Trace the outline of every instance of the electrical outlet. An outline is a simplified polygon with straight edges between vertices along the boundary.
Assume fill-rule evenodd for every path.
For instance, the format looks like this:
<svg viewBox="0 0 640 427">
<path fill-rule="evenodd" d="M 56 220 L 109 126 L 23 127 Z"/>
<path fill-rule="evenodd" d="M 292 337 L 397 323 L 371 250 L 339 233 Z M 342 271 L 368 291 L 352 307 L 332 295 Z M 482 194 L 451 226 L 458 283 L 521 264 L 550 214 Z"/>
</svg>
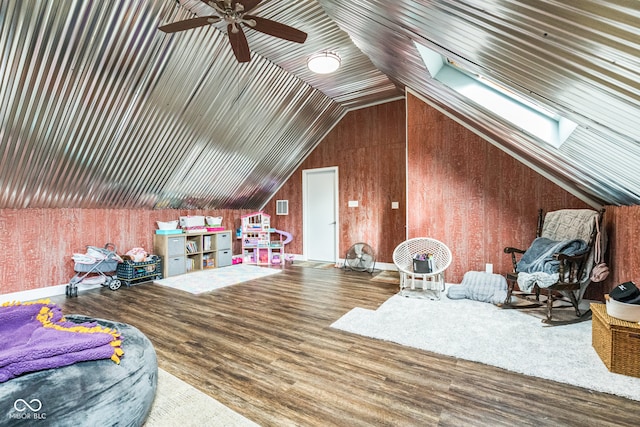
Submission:
<svg viewBox="0 0 640 427">
<path fill-rule="evenodd" d="M 493 273 L 493 264 L 489 263 L 486 263 L 486 273 L 491 273 L 489 274 Z"/>
<path fill-rule="evenodd" d="M 394 202 L 396 201 L 392 202 L 391 203 L 391 208 L 394 209 L 399 209 L 399 202 Z"/>
</svg>

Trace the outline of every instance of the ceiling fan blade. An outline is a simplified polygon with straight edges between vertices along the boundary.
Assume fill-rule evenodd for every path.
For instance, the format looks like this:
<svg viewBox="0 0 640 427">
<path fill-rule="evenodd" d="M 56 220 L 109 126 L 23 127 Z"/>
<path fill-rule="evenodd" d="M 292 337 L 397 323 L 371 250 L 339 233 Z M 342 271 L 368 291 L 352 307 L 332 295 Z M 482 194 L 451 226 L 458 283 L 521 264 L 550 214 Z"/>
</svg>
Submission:
<svg viewBox="0 0 640 427">
<path fill-rule="evenodd" d="M 247 39 L 242 29 L 239 25 L 236 27 L 238 31 L 234 33 L 233 30 L 233 25 L 229 24 L 227 27 L 227 31 L 230 43 L 236 58 L 240 63 L 249 62 L 251 58 Z"/>
<path fill-rule="evenodd" d="M 213 15 L 211 16 L 199 17 L 167 24 L 157 28 L 166 33 L 173 33 L 177 32 L 191 29 L 211 24 L 220 21 L 220 17 Z"/>
<path fill-rule="evenodd" d="M 252 15 L 244 14 L 244 20 L 254 20 L 257 25 L 249 27 L 263 33 L 283 39 L 298 43 L 304 43 L 307 37 L 306 33 L 297 29 L 266 18 L 262 18 Z"/>
<path fill-rule="evenodd" d="M 233 2 L 235 3 L 239 3 L 243 5 L 245 13 L 249 13 L 254 9 L 260 4 L 262 0 L 241 0 Z"/>
</svg>

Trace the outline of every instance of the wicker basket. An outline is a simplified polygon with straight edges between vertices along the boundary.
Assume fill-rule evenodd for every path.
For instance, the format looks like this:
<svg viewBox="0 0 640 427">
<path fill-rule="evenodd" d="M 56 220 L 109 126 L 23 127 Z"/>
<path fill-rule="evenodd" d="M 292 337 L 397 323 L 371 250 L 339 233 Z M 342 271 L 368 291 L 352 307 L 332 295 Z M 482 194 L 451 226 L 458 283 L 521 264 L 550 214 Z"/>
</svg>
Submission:
<svg viewBox="0 0 640 427">
<path fill-rule="evenodd" d="M 128 286 L 129 286 L 135 281 L 142 281 L 143 278 L 149 281 L 162 278 L 161 258 L 153 254 L 148 260 L 141 262 L 134 262 L 128 256 L 123 256 L 123 262 L 117 265 L 116 276 Z"/>
<path fill-rule="evenodd" d="M 592 327 L 592 344 L 597 353 L 609 370 L 612 372 L 635 377 L 640 377 L 640 324 L 626 321 L 615 318 L 608 315 L 604 304 L 591 304 L 591 309 L 593 314 Z"/>
</svg>

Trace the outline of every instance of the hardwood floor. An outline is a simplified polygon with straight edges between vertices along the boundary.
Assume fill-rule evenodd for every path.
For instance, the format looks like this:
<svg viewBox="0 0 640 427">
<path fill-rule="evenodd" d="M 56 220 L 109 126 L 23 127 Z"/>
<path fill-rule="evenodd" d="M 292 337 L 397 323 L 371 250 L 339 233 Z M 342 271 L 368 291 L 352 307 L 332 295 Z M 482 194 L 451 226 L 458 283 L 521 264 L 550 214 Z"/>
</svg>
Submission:
<svg viewBox="0 0 640 427">
<path fill-rule="evenodd" d="M 278 274 L 200 295 L 196 295 L 148 283 L 112 291 L 105 288 L 81 292 L 77 299 L 54 298 L 66 314 L 77 313 L 129 323 L 143 331 L 154 344 L 160 367 L 263 426 L 357 426 L 362 425 L 419 426 L 637 426 L 640 422 L 640 403 L 631 400 L 517 374 L 493 367 L 417 350 L 332 329 L 331 324 L 354 307 L 375 309 L 398 290 L 395 285 L 371 281 L 368 274 L 332 269 L 303 268 L 293 265 Z"/>
</svg>

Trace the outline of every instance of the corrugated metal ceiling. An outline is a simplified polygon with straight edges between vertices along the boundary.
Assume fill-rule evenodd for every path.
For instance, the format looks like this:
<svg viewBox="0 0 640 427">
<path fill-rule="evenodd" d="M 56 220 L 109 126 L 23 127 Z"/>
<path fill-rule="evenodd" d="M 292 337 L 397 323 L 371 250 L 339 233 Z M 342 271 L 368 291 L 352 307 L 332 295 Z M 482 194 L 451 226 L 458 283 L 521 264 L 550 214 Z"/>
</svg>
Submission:
<svg viewBox="0 0 640 427">
<path fill-rule="evenodd" d="M 640 175 L 635 171 L 640 162 L 640 128 L 636 123 L 640 114 L 640 3 L 634 0 L 565 2 L 561 1 L 492 1 L 478 0 L 456 1 L 419 1 L 397 0 L 392 3 L 380 0 L 333 1 L 319 0 L 330 16 L 349 33 L 358 47 L 372 59 L 377 68 L 414 91 L 428 102 L 448 113 L 504 150 L 593 205 L 608 204 L 638 204 L 640 200 Z M 564 145 L 556 149 L 516 129 L 488 111 L 470 102 L 430 77 L 415 47 L 415 41 L 465 65 L 469 70 L 501 82 L 515 92 L 530 96 L 580 125 Z"/>
<path fill-rule="evenodd" d="M 209 26 L 168 36 L 156 29 L 159 24 L 193 17 L 195 13 L 211 14 L 212 9 L 201 2 L 189 0 L 181 4 L 166 0 L 94 1 L 40 0 L 0 1 L 1 108 L 0 153 L 0 207 L 237 208 L 260 208 L 348 109 L 401 96 L 402 92 L 361 53 L 315 1 L 281 1 L 262 4 L 254 14 L 285 22 L 310 33 L 308 43 L 298 45 L 248 30 L 247 35 L 253 52 L 250 64 L 238 64 L 233 56 L 225 33 Z M 315 77 L 306 68 L 306 57 L 327 47 L 336 50 L 351 66 L 329 77 Z"/>
<path fill-rule="evenodd" d="M 640 102 L 640 13 L 637 1 L 582 1 L 577 4 L 558 1 L 498 1 L 266 0 L 254 13 L 293 26 L 310 34 L 303 46 L 249 30 L 245 31 L 253 54 L 250 64 L 236 63 L 224 32 L 209 26 L 168 36 L 156 30 L 159 24 L 213 13 L 210 7 L 198 0 L 127 0 L 123 1 L 55 0 L 0 0 L 0 207 L 260 208 L 348 110 L 403 97 L 404 86 L 533 168 L 595 206 L 601 204 L 636 204 L 640 202 L 640 178 L 634 169 L 640 164 L 640 128 L 636 125 Z M 533 97 L 579 124 L 578 130 L 558 150 L 518 130 L 430 77 L 414 45 L 415 41 L 460 62 L 473 71 L 499 81 L 512 90 Z M 316 76 L 306 69 L 307 56 L 325 50 L 337 51 L 344 63 L 339 73 L 328 76 Z"/>
</svg>

